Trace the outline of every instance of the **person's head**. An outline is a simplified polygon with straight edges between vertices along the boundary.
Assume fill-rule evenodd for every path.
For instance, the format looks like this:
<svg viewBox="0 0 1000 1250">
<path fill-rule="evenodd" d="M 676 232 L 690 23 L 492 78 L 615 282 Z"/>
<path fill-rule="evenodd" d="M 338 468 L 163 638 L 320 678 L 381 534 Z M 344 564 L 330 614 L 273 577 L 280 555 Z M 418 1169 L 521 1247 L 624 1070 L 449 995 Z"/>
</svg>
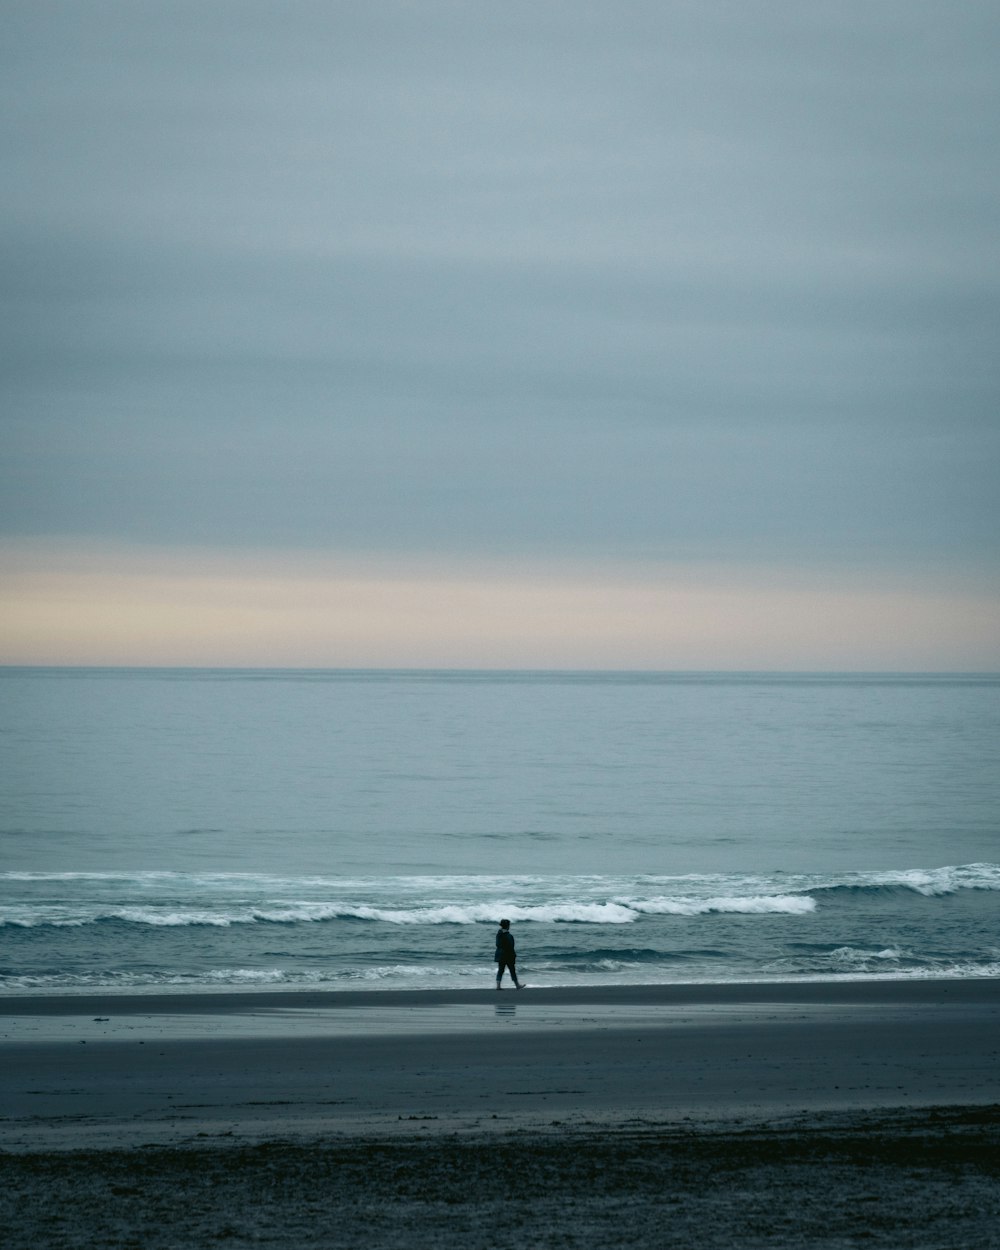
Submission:
<svg viewBox="0 0 1000 1250">
<path fill-rule="evenodd" d="M 510 922 L 509 919 L 501 919 L 500 923 L 500 927 L 505 930 L 508 930 L 510 926 Z"/>
</svg>

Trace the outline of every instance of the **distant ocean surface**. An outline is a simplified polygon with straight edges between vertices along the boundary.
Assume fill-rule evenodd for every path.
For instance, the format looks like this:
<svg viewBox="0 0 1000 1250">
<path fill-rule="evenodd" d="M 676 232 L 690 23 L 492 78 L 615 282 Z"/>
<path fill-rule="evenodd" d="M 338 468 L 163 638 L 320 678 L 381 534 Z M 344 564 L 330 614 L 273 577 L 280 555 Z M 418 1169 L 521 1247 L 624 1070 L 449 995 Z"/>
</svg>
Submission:
<svg viewBox="0 0 1000 1250">
<path fill-rule="evenodd" d="M 290 988 L 491 987 L 496 921 L 509 917 L 528 985 L 1000 975 L 1000 677 L 988 675 L 874 675 L 38 669 L 0 669 L 0 993 Z"/>
</svg>

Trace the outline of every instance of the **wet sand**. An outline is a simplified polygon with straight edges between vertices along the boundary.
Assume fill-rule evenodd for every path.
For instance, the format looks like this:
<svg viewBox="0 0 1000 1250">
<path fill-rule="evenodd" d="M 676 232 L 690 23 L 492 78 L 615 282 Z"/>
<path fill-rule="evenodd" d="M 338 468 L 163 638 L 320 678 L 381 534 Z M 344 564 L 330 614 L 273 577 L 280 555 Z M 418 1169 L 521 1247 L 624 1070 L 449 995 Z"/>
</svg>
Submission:
<svg viewBox="0 0 1000 1250">
<path fill-rule="evenodd" d="M 1000 1103 L 1000 980 L 655 987 L 402 993 L 62 997 L 0 1000 L 0 1147 L 10 1150 L 178 1143 L 202 1132 L 247 1138 L 384 1132 L 419 1123 L 462 1132 L 549 1125 L 554 1118 L 568 1125 L 785 1115 L 802 1111 Z"/>
<path fill-rule="evenodd" d="M 222 1237 L 232 1245 L 564 1245 L 596 1238 L 608 1245 L 818 1245 L 959 1246 L 994 1245 L 1000 1210 L 1000 980 L 506 991 L 101 997 L 0 1000 L 0 1164 L 8 1246 L 209 1244 Z"/>
</svg>

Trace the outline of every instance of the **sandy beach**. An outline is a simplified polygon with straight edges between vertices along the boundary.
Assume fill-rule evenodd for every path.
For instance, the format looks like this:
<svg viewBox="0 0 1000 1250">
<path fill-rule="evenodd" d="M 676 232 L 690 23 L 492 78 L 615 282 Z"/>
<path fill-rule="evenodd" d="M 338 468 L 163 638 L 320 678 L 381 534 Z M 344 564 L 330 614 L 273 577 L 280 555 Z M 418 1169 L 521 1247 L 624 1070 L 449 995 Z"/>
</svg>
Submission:
<svg viewBox="0 0 1000 1250">
<path fill-rule="evenodd" d="M 623 1245 L 735 1245 L 844 1245 L 863 1235 L 866 1245 L 991 1246 L 1000 1213 L 1000 980 L 548 989 L 514 991 L 9 998 L 0 1002 L 3 1197 L 7 1246 L 205 1244 L 222 1237 L 234 1245 L 564 1245 L 584 1236 Z"/>
<path fill-rule="evenodd" d="M 340 994 L 228 994 L 27 998 L 0 1000 L 4 1106 L 0 1143 L 8 1150 L 180 1143 L 201 1132 L 246 1139 L 338 1133 L 384 1133 L 420 1123 L 459 1132 L 569 1125 L 767 1117 L 809 1111 L 1000 1103 L 1000 980 L 629 987 Z"/>
</svg>

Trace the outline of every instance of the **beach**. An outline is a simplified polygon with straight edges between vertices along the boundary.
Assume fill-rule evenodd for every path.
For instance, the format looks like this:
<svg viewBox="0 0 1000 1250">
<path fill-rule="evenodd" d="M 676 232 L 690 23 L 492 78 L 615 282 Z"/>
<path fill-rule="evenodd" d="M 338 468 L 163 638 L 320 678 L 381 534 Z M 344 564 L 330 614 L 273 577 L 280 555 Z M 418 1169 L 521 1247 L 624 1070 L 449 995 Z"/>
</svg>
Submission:
<svg viewBox="0 0 1000 1250">
<path fill-rule="evenodd" d="M 233 1245 L 563 1245 L 594 1236 L 611 1245 L 668 1245 L 710 1245 L 846 1245 L 993 1245 L 1000 1208 L 1000 980 L 955 979 L 465 991 L 11 997 L 0 1001 L 3 1118 L 0 1127 L 7 1246 L 207 1244 L 220 1237 Z"/>
</svg>

